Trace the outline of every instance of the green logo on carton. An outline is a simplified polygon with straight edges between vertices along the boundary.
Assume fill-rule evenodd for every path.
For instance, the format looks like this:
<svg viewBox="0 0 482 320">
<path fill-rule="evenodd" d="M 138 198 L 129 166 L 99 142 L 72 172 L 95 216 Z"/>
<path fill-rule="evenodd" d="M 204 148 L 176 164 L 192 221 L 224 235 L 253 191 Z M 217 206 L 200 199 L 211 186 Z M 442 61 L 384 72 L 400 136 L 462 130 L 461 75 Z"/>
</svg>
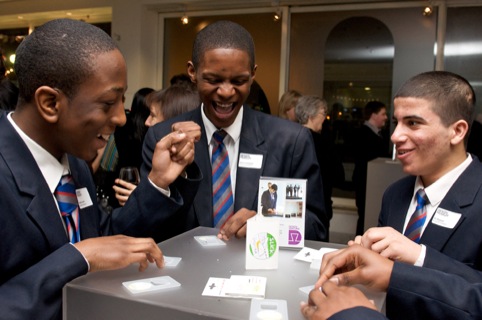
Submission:
<svg viewBox="0 0 482 320">
<path fill-rule="evenodd" d="M 261 232 L 254 236 L 250 239 L 249 248 L 251 255 L 257 259 L 261 260 L 265 260 L 271 258 L 275 253 L 277 249 L 277 243 L 275 237 L 269 233 L 265 232 Z"/>
</svg>

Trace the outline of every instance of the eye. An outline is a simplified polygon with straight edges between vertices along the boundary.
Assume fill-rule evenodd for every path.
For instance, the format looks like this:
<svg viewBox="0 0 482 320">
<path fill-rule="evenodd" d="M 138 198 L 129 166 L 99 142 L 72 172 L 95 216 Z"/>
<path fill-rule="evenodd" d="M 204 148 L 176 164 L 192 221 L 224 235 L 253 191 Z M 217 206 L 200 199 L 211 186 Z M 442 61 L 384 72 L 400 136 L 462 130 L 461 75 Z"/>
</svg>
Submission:
<svg viewBox="0 0 482 320">
<path fill-rule="evenodd" d="M 245 84 L 249 81 L 248 80 L 242 79 L 236 79 L 232 81 L 232 84 L 238 86 L 240 86 Z"/>
<path fill-rule="evenodd" d="M 216 78 L 206 78 L 204 79 L 207 83 L 215 85 L 214 84 L 220 83 L 220 80 Z"/>
</svg>

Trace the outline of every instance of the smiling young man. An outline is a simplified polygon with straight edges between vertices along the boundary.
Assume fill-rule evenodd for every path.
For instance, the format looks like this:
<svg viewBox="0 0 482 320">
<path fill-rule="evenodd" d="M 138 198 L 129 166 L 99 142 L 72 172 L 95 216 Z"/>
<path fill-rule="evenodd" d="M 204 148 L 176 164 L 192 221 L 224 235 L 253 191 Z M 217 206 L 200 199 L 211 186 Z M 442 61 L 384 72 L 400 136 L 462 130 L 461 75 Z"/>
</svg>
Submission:
<svg viewBox="0 0 482 320">
<path fill-rule="evenodd" d="M 127 74 L 124 58 L 111 38 L 99 28 L 80 21 L 62 19 L 51 21 L 39 27 L 21 43 L 16 53 L 15 71 L 19 82 L 19 102 L 15 112 L 0 114 L 0 240 L 0 319 L 61 319 L 62 303 L 62 287 L 71 280 L 89 272 L 121 268 L 139 262 L 141 271 L 154 261 L 159 268 L 163 265 L 163 254 L 151 238 L 136 238 L 132 236 L 150 236 L 152 229 L 161 229 L 164 221 L 162 216 L 152 212 L 176 212 L 189 198 L 182 198 L 178 186 L 186 182 L 177 177 L 186 169 L 193 179 L 197 170 L 188 166 L 194 159 L 194 143 L 186 134 L 172 133 L 156 145 L 153 166 L 148 180 L 145 176 L 121 212 L 105 216 L 97 207 L 95 187 L 90 171 L 85 161 L 93 159 L 99 149 L 106 145 L 108 136 L 114 132 L 115 127 L 125 124 L 124 95 L 127 88 Z M 192 184 L 190 192 L 195 193 L 196 184 Z"/>
<path fill-rule="evenodd" d="M 421 266 L 437 268 L 444 254 L 478 270 L 482 270 L 482 239 L 480 232 L 482 225 L 482 164 L 466 151 L 466 141 L 474 115 L 475 99 L 474 91 L 468 82 L 460 76 L 448 72 L 434 71 L 418 75 L 406 82 L 397 93 L 394 100 L 394 119 L 396 126 L 391 138 L 397 149 L 397 157 L 402 164 L 404 171 L 410 175 L 391 185 L 386 191 L 383 197 L 379 223 L 380 228 L 369 229 L 362 237 L 358 237 L 355 241 L 392 259 Z M 413 223 L 414 213 L 421 213 Z M 425 198 L 425 204 L 417 202 Z M 420 196 L 419 189 L 424 191 Z"/>
<path fill-rule="evenodd" d="M 409 176 L 392 184 L 384 194 L 379 224 L 392 227 L 372 228 L 354 241 L 363 247 L 350 243 L 351 247 L 326 255 L 320 270 L 320 276 L 307 302 L 300 309 L 307 319 L 384 319 L 382 315 L 373 310 L 373 305 L 354 288 L 348 288 L 343 285 L 362 284 L 373 289 L 386 291 L 386 314 L 389 319 L 472 319 L 481 317 L 482 267 L 481 255 L 482 247 L 482 164 L 465 150 L 467 135 L 474 116 L 475 94 L 467 80 L 451 72 L 433 71 L 420 74 L 410 79 L 399 89 L 394 100 L 394 119 L 396 126 L 391 138 L 397 149 L 397 156 Z M 417 233 L 404 234 L 417 205 L 415 195 L 419 189 L 424 189 L 427 201 L 420 217 L 421 235 Z M 327 280 L 335 277 L 339 287 Z M 323 291 L 317 290 L 322 285 Z"/>
<path fill-rule="evenodd" d="M 191 79 L 197 86 L 202 103 L 200 108 L 154 126 L 147 135 L 144 150 L 144 162 L 143 171 L 149 170 L 154 144 L 173 129 L 177 130 L 188 123 L 200 124 L 202 132 L 200 141 L 195 145 L 195 161 L 199 166 L 204 177 L 192 206 L 186 207 L 186 214 L 182 219 L 178 218 L 173 233 L 177 234 L 198 226 L 220 227 L 219 237 L 226 239 L 246 236 L 246 220 L 255 215 L 257 209 L 259 180 L 261 176 L 307 179 L 307 197 L 305 238 L 313 240 L 328 240 L 329 217 L 325 215 L 320 173 L 311 136 L 308 130 L 297 124 L 252 110 L 243 106 L 248 96 L 257 68 L 255 62 L 254 43 L 249 32 L 239 25 L 229 21 L 218 21 L 206 27 L 197 34 L 193 47 L 192 60 L 188 62 L 188 73 Z M 229 181 L 226 174 L 222 184 L 213 178 L 212 151 L 223 151 L 227 150 Z M 217 189 L 213 190 L 213 185 L 222 185 L 225 192 L 218 199 Z M 216 141 L 220 129 L 219 135 L 226 134 L 221 140 L 222 144 Z M 217 207 L 227 209 L 222 213 L 218 213 Z"/>
</svg>

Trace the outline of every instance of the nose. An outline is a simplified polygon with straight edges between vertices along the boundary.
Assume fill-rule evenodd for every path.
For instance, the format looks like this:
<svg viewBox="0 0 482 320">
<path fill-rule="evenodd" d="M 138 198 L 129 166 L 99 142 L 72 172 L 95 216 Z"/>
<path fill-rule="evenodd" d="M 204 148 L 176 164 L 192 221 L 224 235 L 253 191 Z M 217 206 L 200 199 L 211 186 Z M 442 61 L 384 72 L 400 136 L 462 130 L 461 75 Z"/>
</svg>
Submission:
<svg viewBox="0 0 482 320">
<path fill-rule="evenodd" d="M 119 102 L 115 108 L 114 113 L 111 119 L 112 123 L 119 127 L 123 126 L 126 122 L 126 116 L 123 102 L 120 103 Z"/>
<path fill-rule="evenodd" d="M 398 123 L 394 130 L 391 136 L 391 139 L 392 143 L 396 145 L 398 142 L 402 142 L 403 141 L 405 136 L 404 137 L 403 130 L 399 124 Z"/>
<path fill-rule="evenodd" d="M 235 92 L 234 87 L 231 83 L 227 82 L 224 82 L 220 84 L 217 91 L 218 95 L 219 95 L 224 98 L 228 98 L 234 95 Z"/>
<path fill-rule="evenodd" d="M 151 116 L 149 115 L 144 124 L 146 127 L 150 127 L 151 125 Z"/>
</svg>

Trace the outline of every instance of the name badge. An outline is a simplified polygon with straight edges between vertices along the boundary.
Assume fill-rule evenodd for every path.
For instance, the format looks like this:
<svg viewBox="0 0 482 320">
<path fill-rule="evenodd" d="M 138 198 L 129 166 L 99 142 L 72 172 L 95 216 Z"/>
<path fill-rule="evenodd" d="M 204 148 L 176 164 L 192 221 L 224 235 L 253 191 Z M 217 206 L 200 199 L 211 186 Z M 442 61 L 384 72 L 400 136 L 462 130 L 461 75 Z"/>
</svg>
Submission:
<svg viewBox="0 0 482 320">
<path fill-rule="evenodd" d="M 461 217 L 460 213 L 453 212 L 442 208 L 438 208 L 436 211 L 432 220 L 432 223 L 443 227 L 451 229 L 454 228 L 457 223 Z"/>
<path fill-rule="evenodd" d="M 263 160 L 263 155 L 240 153 L 239 158 L 239 162 L 238 166 L 244 168 L 261 169 Z"/>
<path fill-rule="evenodd" d="M 85 208 L 93 205 L 93 203 L 87 190 L 87 188 L 83 187 L 85 188 L 77 189 L 76 188 L 76 193 L 79 206 L 80 209 L 84 209 Z"/>
</svg>

